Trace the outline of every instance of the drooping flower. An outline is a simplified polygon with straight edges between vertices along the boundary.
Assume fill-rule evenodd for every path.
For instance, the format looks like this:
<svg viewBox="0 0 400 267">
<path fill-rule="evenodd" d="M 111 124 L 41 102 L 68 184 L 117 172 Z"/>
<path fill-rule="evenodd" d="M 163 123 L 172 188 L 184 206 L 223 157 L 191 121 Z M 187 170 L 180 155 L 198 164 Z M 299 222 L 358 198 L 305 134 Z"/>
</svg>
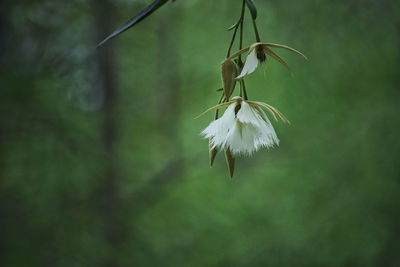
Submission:
<svg viewBox="0 0 400 267">
<path fill-rule="evenodd" d="M 224 61 L 222 63 L 223 65 L 225 61 L 230 60 L 248 51 L 248 54 L 244 66 L 240 75 L 235 79 L 241 79 L 246 75 L 251 73 L 255 71 L 259 64 L 267 60 L 266 54 L 270 56 L 282 64 L 286 68 L 291 72 L 292 72 L 290 68 L 286 62 L 273 51 L 272 51 L 270 47 L 283 48 L 300 55 L 307 59 L 305 55 L 293 48 L 283 45 L 271 43 L 264 43 L 258 42 L 235 53 Z"/>
<path fill-rule="evenodd" d="M 262 109 L 263 107 L 270 112 L 277 121 L 277 116 L 287 123 L 289 121 L 277 110 L 268 104 L 244 100 L 240 97 L 234 97 L 231 101 L 216 106 L 204 112 L 201 116 L 213 110 L 227 107 L 222 117 L 210 123 L 208 127 L 203 130 L 202 134 L 205 138 L 209 138 L 213 148 L 228 149 L 235 155 L 245 154 L 250 155 L 259 149 L 263 147 L 269 148 L 279 144 L 279 140 L 271 123 L 266 114 Z"/>
</svg>

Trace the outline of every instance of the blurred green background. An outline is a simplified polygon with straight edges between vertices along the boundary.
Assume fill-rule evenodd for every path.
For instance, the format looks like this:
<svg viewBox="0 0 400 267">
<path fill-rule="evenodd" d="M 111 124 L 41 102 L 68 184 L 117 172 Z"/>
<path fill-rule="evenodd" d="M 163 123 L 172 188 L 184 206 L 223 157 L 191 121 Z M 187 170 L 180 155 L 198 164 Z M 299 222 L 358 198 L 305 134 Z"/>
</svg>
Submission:
<svg viewBox="0 0 400 267">
<path fill-rule="evenodd" d="M 3 0 L 0 5 L 0 245 L 1 249 L 0 266 L 265 266 L 400 266 L 400 190 L 399 61 L 400 5 L 398 1 L 346 0 L 322 1 L 313 0 L 255 1 L 259 12 L 258 25 L 263 41 L 289 45 L 305 53 L 309 61 L 283 50 L 274 49 L 288 62 L 295 74 L 293 78 L 279 63 L 271 60 L 246 80 L 250 99 L 269 103 L 284 113 L 293 124 L 273 123 L 282 143 L 278 148 L 260 151 L 252 157 L 237 159 L 234 179 L 230 180 L 223 155 L 219 153 L 213 169 L 208 166 L 208 141 L 201 138 L 200 133 L 212 119 L 211 114 L 195 120 L 195 116 L 215 104 L 219 96 L 215 90 L 221 87 L 219 65 L 225 55 L 231 36 L 225 29 L 236 21 L 240 14 L 241 0 L 202 1 L 182 0 L 168 3 L 143 22 L 96 51 L 95 45 L 151 1 L 119 0 L 19 1 Z M 245 45 L 255 42 L 247 12 Z"/>
</svg>

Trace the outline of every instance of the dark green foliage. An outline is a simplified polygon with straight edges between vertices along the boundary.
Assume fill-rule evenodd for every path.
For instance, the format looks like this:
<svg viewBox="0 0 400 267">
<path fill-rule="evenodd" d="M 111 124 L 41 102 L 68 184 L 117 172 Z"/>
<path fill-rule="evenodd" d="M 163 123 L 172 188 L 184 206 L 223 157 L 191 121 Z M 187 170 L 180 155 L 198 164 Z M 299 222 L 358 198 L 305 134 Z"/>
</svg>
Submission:
<svg viewBox="0 0 400 267">
<path fill-rule="evenodd" d="M 98 47 L 102 45 L 111 39 L 122 33 L 135 25 L 145 18 L 150 15 L 156 10 L 168 1 L 169 0 L 155 0 L 154 2 L 141 11 L 122 26 L 116 30 L 101 42 L 98 45 Z"/>
<path fill-rule="evenodd" d="M 39 1 L 2 2 L 0 21 L 1 56 L 0 61 L 0 267 L 45 266 L 68 267 L 107 266 L 230 266 L 399 266 L 400 211 L 400 153 L 399 100 L 400 22 L 398 1 L 255 1 L 258 9 L 258 28 L 263 41 L 286 44 L 304 52 L 309 62 L 284 50 L 277 51 L 293 70 L 294 78 L 277 62 L 270 60 L 249 77 L 246 84 L 249 99 L 268 103 L 279 109 L 292 122 L 291 126 L 273 122 L 281 142 L 279 148 L 259 151 L 251 158 L 235 158 L 235 178 L 229 179 L 223 153 L 217 153 L 213 168 L 209 169 L 208 142 L 198 135 L 213 118 L 213 113 L 196 120 L 195 116 L 215 104 L 221 87 L 219 64 L 224 59 L 232 33 L 224 30 L 240 15 L 241 1 L 178 1 L 137 25 L 132 33 L 124 35 L 94 52 L 100 33 L 98 23 L 103 22 L 109 27 L 142 7 L 147 1 Z M 244 47 L 254 42 L 250 18 L 247 12 Z M 113 17 L 97 20 L 99 5 Z M 103 74 L 105 64 L 112 73 L 105 83 Z M 108 102 L 110 84 L 114 87 L 113 103 Z M 115 61 L 99 60 L 110 52 Z"/>
<path fill-rule="evenodd" d="M 253 1 L 251 0 L 246 0 L 246 3 L 250 11 L 251 15 L 254 21 L 255 20 L 257 19 L 257 9 Z"/>
</svg>

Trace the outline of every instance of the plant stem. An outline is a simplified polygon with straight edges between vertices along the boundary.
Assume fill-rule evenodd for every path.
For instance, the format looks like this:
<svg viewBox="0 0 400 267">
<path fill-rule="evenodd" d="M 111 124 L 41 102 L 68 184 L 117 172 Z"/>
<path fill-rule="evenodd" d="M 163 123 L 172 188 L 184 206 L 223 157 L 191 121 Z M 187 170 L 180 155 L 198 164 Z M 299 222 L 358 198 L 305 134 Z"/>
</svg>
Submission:
<svg viewBox="0 0 400 267">
<path fill-rule="evenodd" d="M 229 58 L 230 56 L 232 47 L 236 37 L 238 27 L 236 26 L 234 30 L 233 36 L 230 43 L 227 54 L 227 57 L 225 58 Z"/>
<path fill-rule="evenodd" d="M 242 6 L 242 10 L 240 22 L 240 38 L 239 49 L 240 51 L 243 47 L 243 27 L 244 21 L 245 7 L 246 5 L 245 0 L 243 0 Z M 243 66 L 243 64 L 242 59 L 240 54 L 239 57 L 239 63 L 240 71 Z"/>
<path fill-rule="evenodd" d="M 223 92 L 218 102 L 218 104 L 221 104 L 223 100 L 225 95 L 224 92 Z M 215 120 L 217 120 L 219 116 L 219 111 L 217 108 L 215 115 Z"/>
<path fill-rule="evenodd" d="M 243 47 L 243 30 L 244 18 L 245 14 L 246 0 L 242 0 L 242 6 L 241 15 L 238 21 L 235 26 L 234 32 L 228 49 L 227 58 L 231 57 L 230 56 L 232 47 L 236 38 L 238 29 L 240 28 L 239 37 L 239 49 L 240 51 Z M 240 82 L 240 97 L 244 97 L 245 100 L 248 100 L 247 94 L 244 81 L 243 78 Z M 240 72 L 242 71 L 244 64 L 242 60 L 242 56 L 240 55 L 239 54 L 238 60 L 238 64 Z M 260 39 L 259 38 L 257 28 L 255 24 L 255 21 L 253 19 L 253 25 L 255 28 L 256 34 L 256 38 Z M 218 117 L 218 109 L 216 112 L 215 119 L 219 118 Z M 223 100 L 223 96 L 222 96 L 219 103 Z"/>
<path fill-rule="evenodd" d="M 240 25 L 240 38 L 239 49 L 240 51 L 243 47 L 243 32 L 244 16 L 244 12 L 246 4 L 246 2 L 247 1 L 243 0 L 242 9 L 242 15 Z M 244 97 L 245 100 L 248 100 L 247 94 L 245 86 L 245 83 L 243 79 L 241 79 L 240 84 L 240 96 L 243 97 Z M 241 55 L 239 55 L 239 62 L 240 72 L 242 71 L 244 64 L 243 64 Z M 254 20 L 253 21 L 254 23 Z M 243 96 L 242 95 L 243 93 Z"/>
<path fill-rule="evenodd" d="M 257 42 L 261 42 L 261 38 L 260 38 L 258 30 L 255 19 L 252 18 L 254 31 L 255 31 L 256 39 Z"/>
<path fill-rule="evenodd" d="M 242 78 L 241 83 L 241 88 L 243 91 L 243 96 L 245 100 L 249 100 L 248 99 L 247 93 L 244 80 Z"/>
<path fill-rule="evenodd" d="M 245 0 L 243 0 L 242 8 L 240 17 L 238 21 L 235 26 L 233 35 L 229 46 L 227 54 L 227 57 L 228 59 L 231 53 L 231 50 L 233 46 L 234 42 L 236 38 L 238 28 L 241 27 L 241 29 L 242 29 L 244 17 L 245 11 Z"/>
</svg>

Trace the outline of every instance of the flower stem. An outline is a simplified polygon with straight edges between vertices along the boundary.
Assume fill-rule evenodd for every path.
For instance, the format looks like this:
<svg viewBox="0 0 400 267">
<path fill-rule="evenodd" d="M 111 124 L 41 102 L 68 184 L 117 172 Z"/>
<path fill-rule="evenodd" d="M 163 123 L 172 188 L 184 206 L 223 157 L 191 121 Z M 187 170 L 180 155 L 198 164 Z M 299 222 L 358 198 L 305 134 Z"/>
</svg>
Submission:
<svg viewBox="0 0 400 267">
<path fill-rule="evenodd" d="M 243 94 L 244 100 L 248 100 L 247 92 L 246 89 L 244 80 L 242 79 L 240 84 L 241 86 L 241 90 L 243 90 Z"/>
<path fill-rule="evenodd" d="M 254 18 L 252 18 L 254 31 L 255 31 L 256 39 L 257 42 L 261 42 L 261 38 L 260 38 L 256 22 Z"/>
<path fill-rule="evenodd" d="M 245 8 L 246 4 L 245 0 L 243 0 L 242 6 L 242 10 L 240 22 L 240 34 L 239 49 L 240 51 L 243 47 L 243 28 L 244 20 Z M 239 67 L 242 68 L 243 64 L 242 59 L 240 54 L 239 56 Z"/>
<path fill-rule="evenodd" d="M 243 30 L 245 11 L 246 4 L 246 0 L 242 0 L 242 8 L 240 17 L 234 28 L 234 32 L 229 46 L 227 54 L 227 58 L 229 58 L 231 53 L 232 48 L 237 35 L 238 29 L 240 29 L 239 34 L 239 50 L 242 50 L 243 46 Z M 245 98 L 243 99 L 248 100 L 247 94 L 244 81 L 243 78 L 240 82 L 240 96 Z M 242 71 L 244 65 L 241 54 L 239 54 L 238 58 L 238 62 L 239 70 Z M 255 25 L 255 21 L 253 18 L 253 24 L 256 34 L 257 41 L 259 41 L 260 40 L 256 24 Z M 218 109 L 216 112 L 215 119 L 219 118 L 218 117 Z M 222 100 L 223 102 L 223 96 L 222 95 L 219 104 Z M 226 102 L 228 100 L 226 99 L 225 99 Z"/>
<path fill-rule="evenodd" d="M 240 24 L 240 38 L 239 49 L 240 51 L 243 47 L 243 32 L 244 16 L 244 12 L 246 4 L 246 0 L 243 0 L 242 9 L 242 16 Z M 245 83 L 243 79 L 241 79 L 240 84 L 240 95 L 242 98 L 243 96 L 245 100 L 248 100 L 247 94 L 245 86 Z M 244 64 L 243 65 L 241 54 L 240 54 L 238 59 L 240 70 L 241 71 L 242 71 Z M 253 21 L 254 23 L 254 20 Z"/>
<path fill-rule="evenodd" d="M 245 11 L 245 0 L 243 0 L 242 8 L 240 17 L 234 28 L 234 32 L 229 46 L 227 54 L 227 58 L 229 58 L 231 53 L 231 50 L 233 46 L 234 42 L 236 38 L 237 32 L 239 27 L 241 27 L 242 30 L 244 17 Z"/>
<path fill-rule="evenodd" d="M 218 102 L 218 105 L 221 104 L 224 98 L 225 94 L 223 92 Z M 215 115 L 215 120 L 217 120 L 219 116 L 219 111 L 217 108 Z"/>
<path fill-rule="evenodd" d="M 232 47 L 235 40 L 238 28 L 237 25 L 234 30 L 233 36 L 230 43 L 227 54 L 227 57 L 225 58 L 229 58 L 230 56 Z"/>
</svg>

